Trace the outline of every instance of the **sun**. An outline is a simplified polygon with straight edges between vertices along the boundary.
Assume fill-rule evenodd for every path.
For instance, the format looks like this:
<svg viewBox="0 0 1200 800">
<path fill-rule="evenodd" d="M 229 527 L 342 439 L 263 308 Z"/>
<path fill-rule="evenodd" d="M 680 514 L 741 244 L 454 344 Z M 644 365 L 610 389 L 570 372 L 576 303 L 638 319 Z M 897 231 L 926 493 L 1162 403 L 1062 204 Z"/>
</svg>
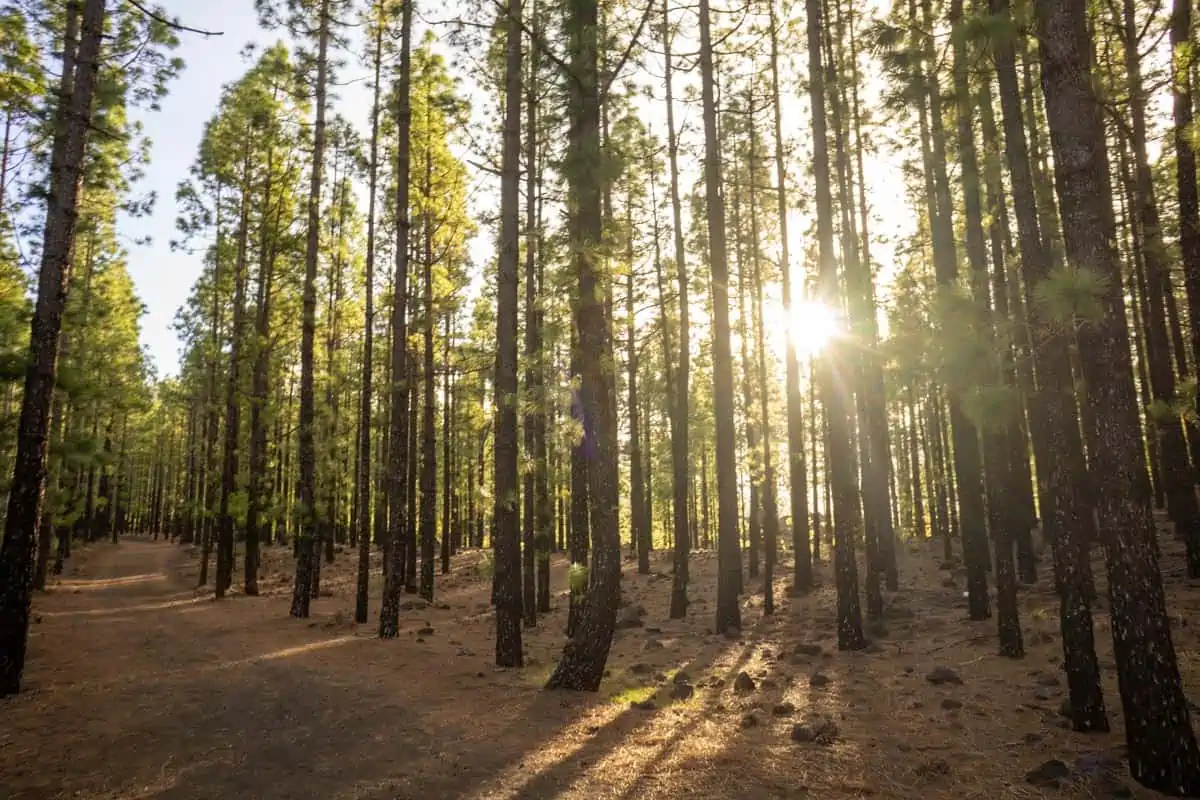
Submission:
<svg viewBox="0 0 1200 800">
<path fill-rule="evenodd" d="M 819 354 L 841 331 L 841 326 L 838 318 L 834 311 L 822 303 L 813 301 L 802 301 L 791 308 L 789 323 L 791 341 L 799 355 L 805 357 Z"/>
</svg>

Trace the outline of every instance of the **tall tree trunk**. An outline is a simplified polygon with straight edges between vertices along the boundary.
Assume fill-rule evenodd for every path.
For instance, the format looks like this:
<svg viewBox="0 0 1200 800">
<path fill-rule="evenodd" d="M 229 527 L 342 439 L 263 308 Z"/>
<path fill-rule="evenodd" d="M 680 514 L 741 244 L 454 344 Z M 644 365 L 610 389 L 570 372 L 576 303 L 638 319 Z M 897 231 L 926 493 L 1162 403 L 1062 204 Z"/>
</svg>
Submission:
<svg viewBox="0 0 1200 800">
<path fill-rule="evenodd" d="M 987 619 L 991 614 L 987 583 L 987 572 L 990 562 L 987 551 L 987 525 L 981 475 L 980 451 L 977 430 L 963 411 L 959 392 L 948 391 L 950 432 L 953 442 L 953 462 L 960 510 L 964 560 L 967 570 L 968 609 L 971 620 Z M 933 38 L 931 0 L 922 0 L 923 28 L 927 32 L 921 35 L 924 58 L 925 101 L 929 105 L 930 157 L 925 171 L 932 169 L 934 190 L 929 209 L 932 231 L 935 272 L 939 286 L 954 287 L 958 280 L 958 266 L 953 227 L 951 195 L 947 175 L 947 158 L 942 115 L 941 88 L 937 77 Z"/>
<path fill-rule="evenodd" d="M 829 463 L 834 502 L 833 515 L 835 570 L 838 599 L 838 647 L 842 650 L 857 650 L 865 646 L 854 549 L 854 534 L 852 528 L 858 489 L 854 474 L 851 450 L 849 411 L 853 401 L 848 395 L 848 376 L 837 374 L 838 355 L 844 349 L 833 341 L 819 360 L 816 378 L 829 425 L 826 457 Z M 807 24 L 807 39 L 809 50 L 809 93 L 812 112 L 813 170 L 816 187 L 818 233 L 819 293 L 822 302 L 835 311 L 842 307 L 837 268 L 833 248 L 833 212 L 827 137 L 824 78 L 822 59 L 822 10 L 820 0 L 806 0 Z"/>
<path fill-rule="evenodd" d="M 637 558 L 639 574 L 650 574 L 649 547 L 650 531 L 645 513 L 646 489 L 643 470 L 642 441 L 640 429 L 638 391 L 638 355 L 637 350 L 634 260 L 635 253 L 632 191 L 626 201 L 626 241 L 625 256 L 628 270 L 626 294 L 626 333 L 628 380 L 627 385 L 628 396 L 627 411 L 629 415 L 630 511 L 632 540 Z"/>
<path fill-rule="evenodd" d="M 1188 795 L 1200 794 L 1200 758 L 1177 665 L 1154 544 L 1155 531 L 1132 373 L 1120 267 L 1113 245 L 1115 230 L 1102 111 L 1091 81 L 1091 43 L 1085 0 L 1037 0 L 1035 7 L 1042 60 L 1043 82 L 1068 259 L 1077 269 L 1085 265 L 1109 281 L 1103 297 L 1104 317 L 1096 326 L 1082 360 L 1090 399 L 1103 418 L 1102 435 L 1090 436 L 1089 447 L 1095 456 L 1100 534 L 1106 550 L 1114 652 L 1123 707 L 1131 773 L 1142 784 L 1165 793 Z"/>
<path fill-rule="evenodd" d="M 375 9 L 376 25 L 373 55 L 374 78 L 372 88 L 371 128 L 368 168 L 367 250 L 365 269 L 364 330 L 361 395 L 358 428 L 358 479 L 356 486 L 358 517 L 358 557 L 356 583 L 355 621 L 360 624 L 367 623 L 369 602 L 372 462 L 371 455 L 374 349 L 374 293 L 376 242 L 376 204 L 378 177 L 378 149 L 383 39 L 386 12 L 384 2 L 380 0 Z"/>
<path fill-rule="evenodd" d="M 1200 369 L 1200 199 L 1198 195 L 1196 154 L 1191 142 L 1194 115 L 1191 67 L 1195 62 L 1191 32 L 1192 18 L 1192 3 L 1188 0 L 1175 0 L 1171 21 L 1171 39 L 1173 58 L 1173 110 L 1177 189 L 1179 206 L 1180 244 L 1189 314 L 1189 330 L 1194 364 Z"/>
<path fill-rule="evenodd" d="M 497 284 L 497 355 L 495 385 L 496 403 L 493 492 L 495 498 L 493 544 L 495 550 L 494 599 L 496 610 L 496 665 L 503 667 L 521 666 L 523 662 L 521 623 L 522 619 L 520 525 L 518 498 L 519 450 L 517 425 L 518 383 L 519 191 L 522 77 L 521 0 L 509 0 L 501 13 L 506 31 L 505 96 L 502 150 L 500 251 Z"/>
<path fill-rule="evenodd" d="M 679 310 L 679 329 L 678 362 L 673 389 L 675 400 L 671 409 L 671 442 L 674 512 L 673 576 L 669 613 L 671 619 L 684 619 L 688 605 L 689 555 L 692 543 L 688 510 L 688 496 L 691 486 L 691 455 L 689 442 L 690 366 L 689 284 L 680 199 L 678 157 L 679 144 L 675 126 L 671 51 L 672 37 L 670 29 L 668 0 L 663 0 L 662 15 L 662 29 L 670 185 L 673 238 Z"/>
<path fill-rule="evenodd" d="M 1020 627 L 1016 573 L 1013 549 L 1013 528 L 1020 522 L 1013 516 L 1014 500 L 1011 484 L 1013 479 L 1007 457 L 1007 432 L 1015 423 L 1015 413 L 1001 414 L 990 420 L 982 435 L 982 452 L 987 482 L 987 521 L 992 535 L 996 575 L 997 615 L 1001 655 L 1012 658 L 1024 657 L 1024 650 Z M 983 208 L 978 155 L 975 142 L 966 33 L 963 26 L 963 0 L 951 0 L 949 15 L 953 28 L 953 77 L 956 100 L 957 138 L 963 188 L 968 262 L 971 271 L 970 280 L 980 320 L 979 328 L 987 345 L 994 351 L 996 339 L 990 311 L 987 248 L 983 225 Z M 982 379 L 1004 385 L 1006 365 L 1002 363 L 1001 369 Z M 986 531 L 983 545 L 986 549 Z"/>
<path fill-rule="evenodd" d="M 234 535 L 235 521 L 229 503 L 237 488 L 238 462 L 238 448 L 240 433 L 239 377 L 243 347 L 246 274 L 248 257 L 251 135 L 247 132 L 244 144 L 237 250 L 235 265 L 231 345 L 225 399 L 225 433 L 219 518 L 220 526 L 215 597 L 220 600 L 232 584 L 234 561 Z"/>
<path fill-rule="evenodd" d="M 704 173 L 713 314 L 712 350 L 713 396 L 716 436 L 718 515 L 718 584 L 715 629 L 720 632 L 741 627 L 739 592 L 741 580 L 738 525 L 734 391 L 729 315 L 729 273 L 726 239 L 725 204 L 721 173 L 720 142 L 718 136 L 709 0 L 700 0 L 700 59 L 705 146 Z"/>
<path fill-rule="evenodd" d="M 31 602 L 31 584 L 37 528 L 45 486 L 48 431 L 56 374 L 62 318 L 70 282 L 70 265 L 78 216 L 77 210 L 106 10 L 105 0 L 85 0 L 82 11 L 79 49 L 72 57 L 70 45 L 64 47 L 63 76 L 55 119 L 55 133 L 51 150 L 50 180 L 37 298 L 31 325 L 31 340 L 19 421 L 13 482 L 10 486 L 3 541 L 0 545 L 0 651 L 0 697 L 18 693 L 25 660 Z M 69 88 L 67 74 L 74 77 Z"/>
<path fill-rule="evenodd" d="M 381 606 L 379 638 L 394 638 L 398 636 L 400 595 L 405 581 L 407 510 L 407 486 L 409 407 L 409 375 L 407 357 L 407 318 L 410 220 L 409 215 L 409 190 L 411 107 L 411 39 L 413 0 L 402 0 L 399 69 L 397 85 L 397 172 L 395 203 L 395 215 L 397 220 L 391 325 L 392 333 L 390 359 L 390 411 L 387 473 L 389 561 Z"/>
<path fill-rule="evenodd" d="M 1169 515 L 1187 546 L 1189 577 L 1200 577 L 1200 513 L 1183 425 L 1171 408 L 1175 400 L 1175 375 L 1171 362 L 1171 348 L 1164 305 L 1171 291 L 1166 247 L 1161 230 L 1152 174 L 1147 154 L 1146 102 L 1141 74 L 1139 29 L 1133 0 L 1123 0 L 1122 26 L 1129 105 L 1132 119 L 1131 140 L 1135 171 L 1134 183 L 1137 221 L 1141 228 L 1147 285 L 1149 375 L 1156 410 L 1152 415 L 1152 435 L 1159 435 L 1161 467 Z M 1180 364 L 1185 364 L 1184 353 L 1179 352 Z"/>
<path fill-rule="evenodd" d="M 299 548 L 291 609 L 292 617 L 308 618 L 314 561 L 320 554 L 315 552 L 315 530 L 318 524 L 316 512 L 316 457 L 314 439 L 315 410 L 314 385 L 314 344 L 316 324 L 316 284 L 320 239 L 320 209 L 326 135 L 326 87 L 328 71 L 328 47 L 330 35 L 330 0 L 321 0 L 319 13 L 315 97 L 316 108 L 313 135 L 313 151 L 307 214 L 307 227 L 301 347 L 301 373 L 298 433 L 299 437 L 299 477 L 297 489 L 301 515 L 298 533 Z"/>
<path fill-rule="evenodd" d="M 433 602 L 435 543 L 437 532 L 437 461 L 434 335 L 436 320 L 433 285 L 433 259 L 432 173 L 431 142 L 427 141 L 425 148 L 424 208 L 425 218 L 422 223 L 424 244 L 423 273 L 423 388 L 422 407 L 420 491 L 420 594 L 428 602 Z M 426 130 L 431 129 L 427 119 Z"/>
<path fill-rule="evenodd" d="M 1029 304 L 1039 389 L 1034 428 L 1048 440 L 1044 459 L 1038 462 L 1038 472 L 1045 475 L 1042 515 L 1044 535 L 1051 545 L 1060 600 L 1060 619 L 1073 725 L 1077 731 L 1108 729 L 1095 649 L 1086 570 L 1092 515 L 1085 502 L 1088 477 L 1078 419 L 1067 338 L 1059 325 L 1045 315 L 1043 306 Z M 1005 153 L 1011 177 L 1021 265 L 1027 293 L 1050 276 L 1051 265 L 1040 227 L 1035 185 L 1028 153 L 1012 42 L 999 42 L 994 48 L 1005 135 Z M 1010 15 L 1009 0 L 989 0 L 994 15 Z"/>
<path fill-rule="evenodd" d="M 567 221 L 569 248 L 579 281 L 573 316 L 579 339 L 579 366 L 582 379 L 581 406 L 585 436 L 581 449 L 587 462 L 589 511 L 594 548 L 589 585 L 578 624 L 546 686 L 551 689 L 599 690 L 612 641 L 620 596 L 620 558 L 616 394 L 612 336 L 612 317 L 607 308 L 612 283 L 601 273 L 598 249 L 602 242 L 603 156 L 600 133 L 601 90 L 599 69 L 598 10 L 597 0 L 568 0 L 565 25 L 572 75 L 568 100 L 569 137 L 566 165 L 570 213 Z"/>
</svg>

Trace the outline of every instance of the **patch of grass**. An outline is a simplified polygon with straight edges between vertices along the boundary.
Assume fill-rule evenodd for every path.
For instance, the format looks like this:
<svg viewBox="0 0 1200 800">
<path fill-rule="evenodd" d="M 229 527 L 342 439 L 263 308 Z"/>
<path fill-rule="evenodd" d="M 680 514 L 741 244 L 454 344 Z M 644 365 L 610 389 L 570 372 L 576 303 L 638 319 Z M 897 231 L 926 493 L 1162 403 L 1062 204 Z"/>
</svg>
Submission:
<svg viewBox="0 0 1200 800">
<path fill-rule="evenodd" d="M 610 696 L 610 701 L 615 704 L 624 706 L 633 703 L 638 703 L 646 701 L 655 695 L 657 690 L 656 687 L 638 686 L 618 690 Z"/>
</svg>

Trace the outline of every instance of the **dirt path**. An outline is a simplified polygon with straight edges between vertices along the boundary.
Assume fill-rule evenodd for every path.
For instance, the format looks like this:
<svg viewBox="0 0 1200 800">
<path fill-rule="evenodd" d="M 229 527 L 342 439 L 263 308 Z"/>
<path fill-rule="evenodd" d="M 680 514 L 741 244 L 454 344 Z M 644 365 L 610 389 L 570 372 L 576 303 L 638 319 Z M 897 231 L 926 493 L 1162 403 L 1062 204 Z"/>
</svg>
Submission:
<svg viewBox="0 0 1200 800">
<path fill-rule="evenodd" d="M 1120 744 L 1114 676 L 1105 676 L 1115 734 L 1086 737 L 1064 730 L 1056 710 L 1062 694 L 1053 594 L 1043 585 L 1022 595 L 1028 657 L 1018 663 L 996 657 L 994 623 L 964 623 L 960 593 L 933 554 L 911 549 L 901 569 L 906 581 L 868 653 L 833 653 L 834 594 L 829 587 L 797 601 L 783 599 L 776 618 L 762 617 L 760 596 L 749 595 L 743 605 L 744 638 L 732 639 L 710 633 L 715 571 L 711 553 L 693 559 L 693 605 L 685 621 L 666 621 L 667 555 L 656 559 L 653 575 L 624 574 L 623 595 L 632 608 L 645 605 L 642 625 L 619 630 L 603 692 L 584 696 L 538 691 L 562 646 L 566 596 L 556 593 L 553 612 L 525 635 L 527 667 L 517 672 L 492 668 L 493 619 L 487 600 L 489 582 L 478 552 L 457 556 L 453 573 L 439 578 L 435 607 L 407 599 L 399 642 L 374 638 L 379 586 L 373 587 L 370 624 L 351 623 L 353 554 L 343 552 L 323 576 L 324 593 L 309 621 L 288 618 L 292 563 L 288 550 L 267 550 L 259 598 L 234 594 L 219 604 L 195 587 L 196 554 L 176 545 L 127 538 L 118 545 L 100 544 L 74 555 L 71 573 L 37 599 L 25 693 L 0 703 L 0 799 L 129 798 L 284 800 L 491 800 L 692 798 L 949 798 L 1138 796 L 1097 794 L 1076 763 Z M 832 747 L 791 742 L 792 725 L 825 714 L 840 729 Z M 1189 687 L 1200 685 L 1200 636 L 1183 626 L 1175 638 Z M 1025 773 L 1054 756 L 1074 771 L 1057 789 L 1029 786 Z M 936 665 L 961 673 L 963 685 L 933 686 L 923 678 Z M 1175 613 L 1192 617 L 1193 593 L 1176 580 Z M 673 696 L 678 669 L 694 684 L 694 697 Z M 745 670 L 757 685 L 737 692 L 734 678 Z M 1097 642 L 1108 651 L 1106 620 L 1100 617 Z M 555 561 L 554 587 L 563 586 L 565 564 Z"/>
</svg>

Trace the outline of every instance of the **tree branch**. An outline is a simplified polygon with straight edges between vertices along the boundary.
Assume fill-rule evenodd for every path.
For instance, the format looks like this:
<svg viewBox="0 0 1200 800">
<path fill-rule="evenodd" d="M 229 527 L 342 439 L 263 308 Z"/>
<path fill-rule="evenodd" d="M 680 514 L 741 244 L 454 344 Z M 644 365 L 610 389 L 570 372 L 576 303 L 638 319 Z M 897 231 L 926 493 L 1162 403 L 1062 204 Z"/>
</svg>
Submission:
<svg viewBox="0 0 1200 800">
<path fill-rule="evenodd" d="M 212 31 L 190 27 L 164 17 L 149 9 L 137 0 L 126 0 L 126 2 L 144 15 L 173 29 L 184 32 L 193 33 L 207 37 L 218 36 L 222 36 L 224 32 Z"/>
</svg>

